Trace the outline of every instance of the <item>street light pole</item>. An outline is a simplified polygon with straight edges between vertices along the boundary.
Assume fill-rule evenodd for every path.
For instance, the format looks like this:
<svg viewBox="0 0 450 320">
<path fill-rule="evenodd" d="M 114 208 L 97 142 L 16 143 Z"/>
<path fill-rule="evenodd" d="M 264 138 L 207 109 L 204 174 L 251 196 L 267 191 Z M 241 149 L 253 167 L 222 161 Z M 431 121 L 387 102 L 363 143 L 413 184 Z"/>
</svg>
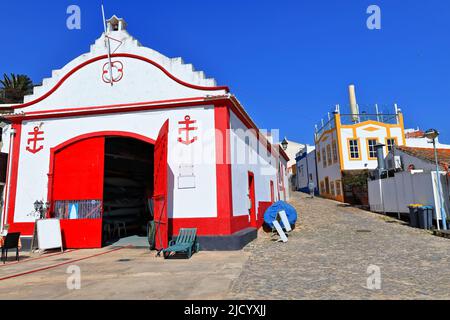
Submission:
<svg viewBox="0 0 450 320">
<path fill-rule="evenodd" d="M 437 149 L 436 144 L 436 139 L 439 135 L 439 132 L 435 129 L 430 129 L 425 132 L 425 137 L 429 139 L 430 139 L 433 144 L 436 168 L 436 175 L 438 191 L 439 202 L 440 206 L 440 210 L 443 228 L 443 230 L 447 230 L 447 223 L 446 219 L 447 219 L 445 208 L 445 204 L 443 200 L 442 193 L 441 183 L 440 178 L 440 173 L 439 166 Z M 439 221 L 437 216 L 436 214 L 438 230 L 439 228 Z M 437 213 L 437 209 L 436 207 L 436 211 Z"/>
<path fill-rule="evenodd" d="M 436 176 L 438 189 L 438 193 L 440 205 L 440 210 L 443 227 L 443 230 L 447 230 L 447 225 L 446 216 L 445 205 L 442 200 L 442 192 L 439 166 L 437 149 L 436 144 L 436 138 L 433 138 L 433 145 L 435 158 L 436 168 Z M 436 222 L 439 223 L 439 221 Z"/>
</svg>

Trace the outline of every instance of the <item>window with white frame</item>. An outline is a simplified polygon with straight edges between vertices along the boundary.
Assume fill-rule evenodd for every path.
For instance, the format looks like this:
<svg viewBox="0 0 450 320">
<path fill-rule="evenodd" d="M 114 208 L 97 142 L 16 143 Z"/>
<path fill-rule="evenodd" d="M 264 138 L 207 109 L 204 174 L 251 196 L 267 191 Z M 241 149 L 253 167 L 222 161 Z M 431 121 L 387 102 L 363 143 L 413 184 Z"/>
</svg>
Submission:
<svg viewBox="0 0 450 320">
<path fill-rule="evenodd" d="M 359 141 L 358 139 L 350 139 L 349 141 L 349 145 L 350 159 L 358 159 L 360 158 L 360 154 Z"/>
<path fill-rule="evenodd" d="M 387 151 L 390 152 L 396 144 L 396 139 L 394 138 L 388 138 L 386 141 Z"/>
<path fill-rule="evenodd" d="M 378 140 L 376 139 L 367 139 L 368 149 L 369 154 L 369 158 L 373 159 L 377 158 L 377 155 L 376 146 L 378 142 Z"/>
</svg>

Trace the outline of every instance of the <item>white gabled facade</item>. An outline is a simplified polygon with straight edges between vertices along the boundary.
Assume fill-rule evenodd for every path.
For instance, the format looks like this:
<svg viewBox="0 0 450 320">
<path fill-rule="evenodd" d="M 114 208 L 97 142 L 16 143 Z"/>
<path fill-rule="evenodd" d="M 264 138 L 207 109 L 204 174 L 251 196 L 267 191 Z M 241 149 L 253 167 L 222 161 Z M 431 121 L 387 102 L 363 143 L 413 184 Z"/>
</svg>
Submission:
<svg viewBox="0 0 450 320">
<path fill-rule="evenodd" d="M 35 88 L 32 95 L 25 97 L 24 103 L 14 107 L 14 114 L 3 114 L 15 131 L 10 142 L 8 130 L 4 130 L 2 152 L 11 149 L 8 167 L 11 175 L 7 185 L 7 195 L 1 223 L 28 236 L 32 235 L 35 217 L 34 202 L 38 200 L 50 202 L 50 217 L 57 203 L 91 201 L 103 202 L 103 172 L 106 160 L 103 155 L 108 138 L 115 137 L 137 140 L 150 145 L 153 151 L 154 180 L 147 191 L 154 191 L 155 213 L 161 206 L 161 221 L 157 221 L 169 236 L 176 235 L 180 228 L 196 227 L 200 236 L 219 238 L 259 227 L 262 223 L 261 209 L 274 201 L 287 198 L 282 187 L 287 185 L 287 156 L 276 146 L 269 143 L 227 87 L 217 86 L 215 80 L 206 77 L 180 58 L 170 59 L 151 49 L 144 47 L 125 30 L 124 20 L 113 17 L 109 22 L 109 37 L 113 39 L 110 66 L 105 45 L 105 33 L 96 41 L 89 52 L 78 57 L 62 68 L 52 72 L 52 77 L 44 80 L 41 86 Z M 60 219 L 67 247 L 98 247 L 102 245 L 102 215 L 96 218 L 84 221 Z M 251 159 L 235 159 L 249 150 Z M 73 177 L 74 170 L 80 170 L 78 177 Z M 242 138 L 242 131 L 251 141 Z"/>
</svg>

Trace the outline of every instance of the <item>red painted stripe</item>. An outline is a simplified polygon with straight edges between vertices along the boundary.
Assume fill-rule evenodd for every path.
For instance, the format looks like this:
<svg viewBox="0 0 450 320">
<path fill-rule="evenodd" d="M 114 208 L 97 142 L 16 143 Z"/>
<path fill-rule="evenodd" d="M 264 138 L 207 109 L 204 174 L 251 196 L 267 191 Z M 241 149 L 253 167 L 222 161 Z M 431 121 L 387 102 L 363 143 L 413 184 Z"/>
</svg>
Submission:
<svg viewBox="0 0 450 320">
<path fill-rule="evenodd" d="M 5 202 L 3 210 L 2 219 L 2 226 L 4 226 L 6 221 L 5 219 L 7 210 L 7 204 L 9 205 L 8 199 L 9 193 L 9 184 L 10 176 L 9 178 L 11 168 L 9 167 L 12 163 L 12 156 L 11 158 L 12 152 L 12 146 L 13 144 L 11 140 L 15 137 L 10 136 L 9 145 L 9 149 L 7 167 L 6 177 L 5 190 L 5 197 L 4 195 Z"/>
<path fill-rule="evenodd" d="M 61 266 L 84 260 L 103 255 L 110 253 L 127 248 L 132 246 L 125 246 L 127 247 L 122 247 L 111 250 L 93 255 L 92 255 L 85 257 L 64 262 L 57 264 L 44 267 L 27 271 L 21 273 L 15 274 L 0 278 L 0 282 L 5 280 L 22 276 L 43 271 Z"/>
<path fill-rule="evenodd" d="M 176 82 L 184 86 L 194 89 L 198 90 L 211 91 L 224 90 L 229 93 L 229 88 L 226 86 L 209 87 L 194 85 L 186 82 L 177 78 L 170 73 L 163 67 L 159 64 L 147 58 L 138 55 L 123 53 L 118 54 L 112 54 L 111 57 L 121 57 L 135 59 L 143 61 L 153 65 L 159 69 L 163 72 L 170 78 Z M 35 104 L 42 101 L 48 97 L 56 91 L 68 78 L 81 69 L 86 66 L 97 61 L 105 59 L 109 56 L 103 55 L 88 60 L 74 68 L 65 75 L 52 89 L 42 96 L 32 101 L 16 106 L 11 107 L 14 109 L 19 109 L 27 107 Z"/>
<path fill-rule="evenodd" d="M 199 100 L 197 99 L 190 102 L 185 100 L 179 102 L 155 105 L 145 105 L 118 107 L 114 107 L 104 106 L 93 109 L 88 107 L 73 111 L 75 109 L 66 109 L 58 110 L 43 114 L 37 113 L 32 115 L 24 114 L 19 114 L 5 115 L 4 117 L 14 122 L 25 120 L 57 118 L 92 115 L 121 113 L 142 111 L 149 110 L 156 110 L 171 109 L 175 108 L 201 106 L 210 105 L 214 103 L 212 100 L 204 100 L 206 99 Z M 58 111 L 65 111 L 61 113 Z"/>
<path fill-rule="evenodd" d="M 85 134 L 80 135 L 70 139 L 50 149 L 55 153 L 68 146 L 77 142 L 88 139 L 92 138 L 101 137 L 126 137 L 131 138 L 145 142 L 151 144 L 155 145 L 155 140 L 145 136 L 136 133 L 124 131 L 99 131 L 95 132 L 92 132 Z M 54 171 L 50 171 L 51 173 Z"/>
<path fill-rule="evenodd" d="M 218 106 L 216 104 L 214 112 L 216 135 L 215 139 L 216 147 L 216 186 L 217 208 L 217 219 L 224 221 L 220 225 L 220 229 L 219 234 L 232 234 L 232 225 L 231 220 L 233 215 L 232 196 L 232 175 L 231 171 L 230 138 L 230 110 L 226 105 Z"/>
<path fill-rule="evenodd" d="M 67 108 L 48 110 L 29 112 L 26 113 L 27 116 L 32 115 L 40 115 L 52 113 L 52 114 L 66 112 L 82 111 L 91 110 L 97 110 L 117 108 L 124 107 L 134 107 L 155 105 L 171 103 L 182 102 L 189 102 L 201 100 L 201 101 L 205 101 L 205 97 L 196 97 L 192 98 L 186 98 L 163 100 L 152 101 L 133 103 L 121 104 L 105 105 L 93 106 L 89 106 L 74 108 Z"/>
<path fill-rule="evenodd" d="M 12 154 L 9 155 L 12 157 L 11 166 L 11 180 L 9 186 L 9 191 L 8 189 L 9 196 L 7 212 L 7 222 L 10 226 L 14 221 L 15 206 L 17 187 L 18 172 L 20 149 L 21 131 L 22 127 L 22 123 L 18 123 L 16 124 L 12 124 L 12 128 L 16 130 L 16 134 L 13 138 L 14 140 Z"/>
<path fill-rule="evenodd" d="M 47 255 L 39 257 L 27 259 L 22 261 L 17 261 L 5 264 L 1 264 L 0 267 L 3 267 L 17 264 L 21 263 L 20 264 L 31 261 L 40 260 L 46 258 L 55 256 L 76 251 L 76 249 L 72 249 L 65 251 Z"/>
</svg>

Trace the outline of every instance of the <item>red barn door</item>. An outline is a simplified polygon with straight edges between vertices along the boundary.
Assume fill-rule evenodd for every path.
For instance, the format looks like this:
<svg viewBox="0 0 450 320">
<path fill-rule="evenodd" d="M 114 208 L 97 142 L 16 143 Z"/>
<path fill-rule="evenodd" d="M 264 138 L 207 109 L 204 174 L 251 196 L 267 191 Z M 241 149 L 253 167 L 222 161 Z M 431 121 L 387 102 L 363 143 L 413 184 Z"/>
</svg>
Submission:
<svg viewBox="0 0 450 320">
<path fill-rule="evenodd" d="M 65 248 L 100 248 L 102 244 L 102 209 L 104 174 L 104 137 L 97 137 L 79 141 L 55 152 L 53 161 L 52 208 L 55 216 L 60 219 L 62 232 L 63 244 Z"/>
<path fill-rule="evenodd" d="M 167 162 L 168 148 L 168 139 L 169 121 L 167 120 L 162 127 L 155 144 L 154 153 L 154 208 L 155 234 L 155 246 L 158 251 L 168 246 L 168 226 L 167 203 L 168 177 L 168 166 Z"/>
</svg>

